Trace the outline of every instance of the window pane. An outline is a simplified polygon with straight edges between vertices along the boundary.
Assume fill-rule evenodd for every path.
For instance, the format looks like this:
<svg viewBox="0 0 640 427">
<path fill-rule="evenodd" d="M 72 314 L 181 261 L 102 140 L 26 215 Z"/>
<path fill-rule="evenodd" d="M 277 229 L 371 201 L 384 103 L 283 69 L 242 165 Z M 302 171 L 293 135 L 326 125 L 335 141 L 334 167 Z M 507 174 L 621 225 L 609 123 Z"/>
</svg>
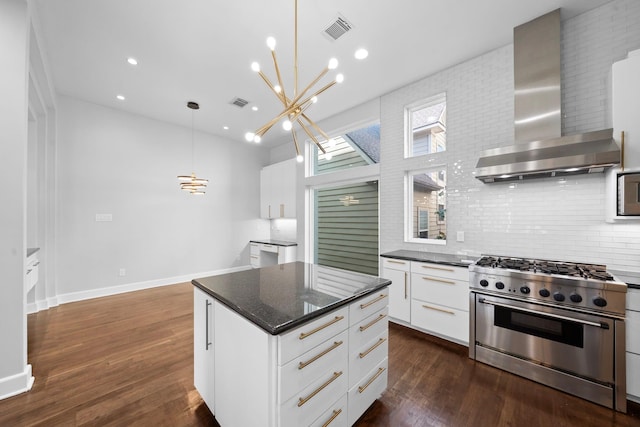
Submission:
<svg viewBox="0 0 640 427">
<path fill-rule="evenodd" d="M 446 150 L 446 102 L 445 95 L 443 94 L 430 100 L 418 107 L 411 108 L 407 110 L 408 124 L 409 128 L 407 146 L 407 157 L 412 157 L 444 151 Z"/>
<path fill-rule="evenodd" d="M 408 176 L 411 190 L 410 209 L 411 214 L 407 215 L 410 222 L 411 238 L 416 239 L 431 239 L 442 240 L 446 239 L 446 170 L 434 171 L 417 173 L 413 173 Z"/>
<path fill-rule="evenodd" d="M 328 141 L 320 141 L 327 154 L 323 154 L 317 147 L 314 147 L 314 155 L 313 174 L 315 175 L 332 172 L 339 170 L 378 163 L 380 158 L 380 125 L 377 123 L 366 127 L 345 133 L 332 138 Z"/>
<path fill-rule="evenodd" d="M 335 267 L 374 275 L 378 275 L 378 185 L 377 181 L 376 181 L 315 190 L 316 227 L 315 260 L 317 264 Z"/>
</svg>

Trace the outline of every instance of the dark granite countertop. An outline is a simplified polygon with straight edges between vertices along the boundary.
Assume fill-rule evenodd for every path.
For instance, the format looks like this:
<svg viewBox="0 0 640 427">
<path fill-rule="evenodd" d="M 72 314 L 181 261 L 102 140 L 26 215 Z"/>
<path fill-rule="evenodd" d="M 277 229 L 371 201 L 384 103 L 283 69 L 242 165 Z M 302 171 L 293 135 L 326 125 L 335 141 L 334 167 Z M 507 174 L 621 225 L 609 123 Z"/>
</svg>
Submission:
<svg viewBox="0 0 640 427">
<path fill-rule="evenodd" d="M 255 240 L 250 240 L 250 242 L 256 243 L 260 243 L 277 246 L 297 246 L 297 243 L 295 242 L 284 241 L 271 239 L 257 239 Z"/>
<path fill-rule="evenodd" d="M 390 252 L 384 253 L 380 255 L 381 257 L 406 260 L 412 261 L 427 262 L 450 265 L 452 266 L 467 267 L 477 260 L 461 255 L 428 252 L 405 250 L 397 250 Z"/>
<path fill-rule="evenodd" d="M 640 289 L 640 272 L 636 272 L 623 270 L 610 270 L 608 271 L 618 279 L 626 283 L 629 288 Z"/>
<path fill-rule="evenodd" d="M 27 258 L 34 254 L 34 253 L 38 252 L 40 248 L 27 248 Z"/>
<path fill-rule="evenodd" d="M 214 298 L 272 335 L 277 335 L 299 326 L 355 300 L 377 291 L 389 285 L 391 281 L 373 276 L 348 271 L 324 266 L 299 262 L 294 262 L 209 277 L 194 279 L 192 283 Z"/>
</svg>

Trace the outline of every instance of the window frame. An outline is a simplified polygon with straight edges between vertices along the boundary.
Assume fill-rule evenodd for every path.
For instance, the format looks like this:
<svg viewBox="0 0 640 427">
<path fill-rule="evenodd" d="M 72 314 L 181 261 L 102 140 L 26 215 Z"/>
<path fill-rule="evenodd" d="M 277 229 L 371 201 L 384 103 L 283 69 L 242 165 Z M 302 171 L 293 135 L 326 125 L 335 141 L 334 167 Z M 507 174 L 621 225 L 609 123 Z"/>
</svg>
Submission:
<svg viewBox="0 0 640 427">
<path fill-rule="evenodd" d="M 404 144 L 404 158 L 409 159 L 432 155 L 438 153 L 447 152 L 446 141 L 445 139 L 445 149 L 440 151 L 437 150 L 429 153 L 414 155 L 413 138 L 413 124 L 412 117 L 414 112 L 434 105 L 439 103 L 444 102 L 445 106 L 445 113 L 446 115 L 447 101 L 447 93 L 445 91 L 439 93 L 404 106 L 404 123 L 405 127 Z M 444 123 L 445 129 L 446 134 L 446 123 Z"/>
<path fill-rule="evenodd" d="M 404 205 L 404 218 L 405 242 L 410 243 L 414 243 L 438 245 L 447 245 L 447 239 L 421 238 L 417 237 L 413 237 L 414 225 L 414 212 L 419 207 L 414 205 L 414 193 L 413 176 L 423 174 L 445 171 L 445 178 L 448 174 L 446 164 L 433 165 L 427 168 L 410 169 L 405 171 L 404 178 L 405 196 Z M 445 191 L 445 201 L 444 205 L 446 210 L 448 196 L 448 192 Z M 447 230 L 447 225 L 445 221 L 445 231 Z M 447 183 L 445 183 L 445 190 L 447 187 Z M 445 232 L 447 236 L 449 234 Z"/>
</svg>

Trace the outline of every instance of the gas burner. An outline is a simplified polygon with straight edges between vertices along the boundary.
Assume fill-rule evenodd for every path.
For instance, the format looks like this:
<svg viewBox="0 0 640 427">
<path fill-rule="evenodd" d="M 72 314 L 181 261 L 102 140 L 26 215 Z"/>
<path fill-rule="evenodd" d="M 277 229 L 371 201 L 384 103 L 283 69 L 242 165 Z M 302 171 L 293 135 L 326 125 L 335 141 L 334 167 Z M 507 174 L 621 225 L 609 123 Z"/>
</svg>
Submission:
<svg viewBox="0 0 640 427">
<path fill-rule="evenodd" d="M 530 259 L 490 256 L 484 256 L 476 261 L 475 265 L 483 267 L 521 271 L 526 271 L 534 273 L 539 273 L 605 281 L 615 281 L 614 277 L 606 271 L 606 266 L 602 265 L 564 262 Z"/>
</svg>

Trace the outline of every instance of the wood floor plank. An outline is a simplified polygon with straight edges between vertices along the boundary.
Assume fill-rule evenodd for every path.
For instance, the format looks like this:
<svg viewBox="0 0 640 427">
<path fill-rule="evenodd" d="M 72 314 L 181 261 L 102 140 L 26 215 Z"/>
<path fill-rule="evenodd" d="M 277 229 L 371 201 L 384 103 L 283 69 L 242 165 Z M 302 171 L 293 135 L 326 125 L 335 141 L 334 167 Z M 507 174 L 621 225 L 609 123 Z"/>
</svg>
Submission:
<svg viewBox="0 0 640 427">
<path fill-rule="evenodd" d="M 0 426 L 14 427 L 141 426 L 146 427 L 219 426 L 193 386 L 193 296 L 191 283 L 184 283 L 68 304 L 28 316 L 28 360 L 32 365 L 36 380 L 32 391 L 0 401 Z M 467 426 L 640 427 L 640 410 L 632 405 L 631 415 L 621 414 L 469 359 L 467 348 L 394 324 L 390 324 L 388 389 L 355 424 L 359 427 L 437 426 L 448 427 Z"/>
</svg>

